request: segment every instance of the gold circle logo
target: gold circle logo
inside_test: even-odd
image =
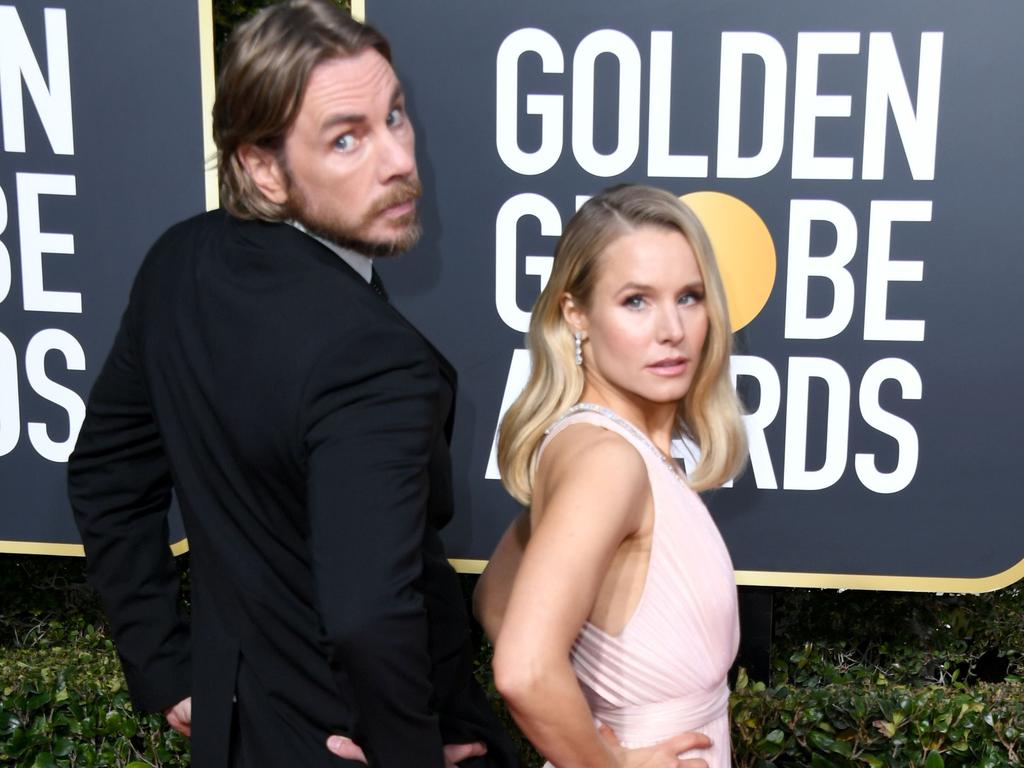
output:
[[[769,299],[775,280],[777,264],[775,247],[769,230],[756,211],[740,199],[724,193],[709,191],[700,191],[681,196],[681,200],[691,208],[704,225],[714,250],[727,297],[731,325],[734,332],[746,326],[758,315]]]

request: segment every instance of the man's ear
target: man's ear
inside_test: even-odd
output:
[[[270,202],[281,205],[287,202],[288,196],[288,185],[284,169],[279,161],[277,153],[266,148],[250,144],[243,144],[236,151],[238,159],[251,179],[262,193]]]
[[[585,333],[588,329],[588,323],[585,313],[583,309],[568,292],[562,294],[560,305],[563,317],[566,322],[574,333],[578,331]]]

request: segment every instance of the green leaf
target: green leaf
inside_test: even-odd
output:
[[[53,743],[53,753],[55,757],[67,757],[74,750],[74,742],[70,739],[66,737],[58,737]]]
[[[779,729],[774,729],[765,736],[765,741],[776,745],[780,745],[784,742],[785,736],[784,732]]]
[[[891,739],[895,736],[897,728],[893,723],[882,720],[875,720],[873,723],[874,727],[881,733],[888,738]]]
[[[836,764],[816,753],[811,755],[811,764],[812,768],[838,768]]]
[[[58,768],[57,764],[52,753],[44,752],[38,754],[31,766],[31,768]]]
[[[945,768],[944,761],[940,753],[936,751],[932,751],[928,755],[926,759],[924,768]]]
[[[749,681],[747,672],[744,667],[740,667],[737,673],[737,676],[734,688],[738,691],[746,689]]]
[[[40,708],[52,700],[52,693],[45,691],[32,696],[26,703],[26,709],[32,711]]]
[[[847,743],[839,740],[821,731],[816,730],[808,733],[808,739],[814,746],[823,751],[841,755],[847,757],[851,756],[852,752],[851,746]]]
[[[0,734],[5,736],[14,732],[21,724],[20,719],[12,713],[6,712],[0,712]]]

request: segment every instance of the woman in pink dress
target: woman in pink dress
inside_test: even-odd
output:
[[[498,461],[506,488],[527,508],[505,533],[476,589],[475,610],[494,645],[494,681],[526,736],[556,768],[620,766],[730,767],[727,673],[738,647],[738,622],[733,568],[723,541],[696,492],[722,485],[740,470],[747,456],[741,413],[729,376],[731,337],[724,291],[707,236],[697,217],[674,195],[648,187],[622,186],[608,190],[584,204],[568,224],[557,248],[550,278],[534,309],[528,336],[533,368],[527,385],[502,422]],[[699,456],[689,477],[669,455],[675,437],[686,438]]]

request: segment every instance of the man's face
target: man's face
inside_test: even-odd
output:
[[[290,215],[312,232],[357,251],[373,256],[402,252],[414,245],[420,234],[417,205],[421,190],[416,167],[413,128],[406,113],[403,90],[389,62],[375,50],[369,48],[353,56],[327,60],[312,69],[296,120],[287,135],[278,161],[284,181]]]

